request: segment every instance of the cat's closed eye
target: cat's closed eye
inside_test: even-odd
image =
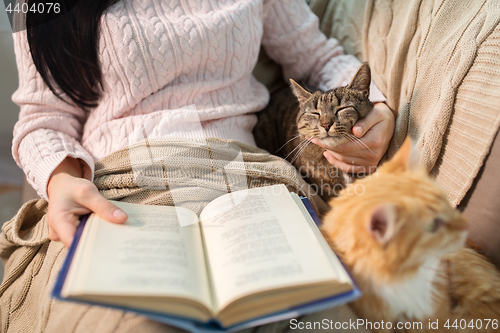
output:
[[[445,224],[445,220],[441,217],[436,217],[431,223],[427,225],[426,230],[426,231],[431,232],[436,232],[439,228]]]
[[[353,107],[347,107],[340,109],[338,112],[338,116],[340,117],[344,116],[345,117],[356,115],[357,115],[357,112],[355,108]]]
[[[340,122],[344,124],[348,124],[348,123],[352,126],[358,119],[358,115],[356,109],[353,107],[347,107],[338,111],[337,116]]]

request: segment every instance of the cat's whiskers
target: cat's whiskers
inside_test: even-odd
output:
[[[344,132],[344,135],[345,133],[346,137],[351,138],[352,141],[360,144],[364,148],[368,150],[374,155],[376,156],[376,154],[363,142],[358,138],[351,134],[347,133]]]
[[[340,133],[343,137],[357,145],[359,147],[363,149],[366,147],[364,147],[347,135],[348,133],[343,132],[345,133]]]
[[[314,137],[310,138],[308,138],[304,139],[301,143],[302,147],[296,152],[295,156],[296,156],[299,155],[312,141],[311,141]],[[295,157],[294,156],[294,161],[295,159]]]
[[[298,150],[291,162],[293,164],[295,160],[299,157],[300,157],[300,156],[305,149],[311,142],[310,140],[306,139],[306,142],[299,151]]]
[[[366,147],[366,145],[362,145],[360,144],[360,140],[355,140],[348,135],[348,133],[340,133],[343,134],[343,138],[344,137],[348,140],[352,142],[362,149],[365,149]]]
[[[301,134],[297,134],[299,135],[295,136],[289,140],[284,144],[277,150],[276,149],[276,153],[278,152],[285,147],[288,143],[297,138],[301,136]]]
[[[286,159],[293,153],[298,149],[299,150],[303,147],[305,143],[307,144],[306,140],[307,141],[311,141],[307,139],[305,139],[299,143],[291,152],[284,157]]]

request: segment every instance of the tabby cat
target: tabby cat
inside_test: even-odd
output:
[[[335,146],[348,141],[359,141],[352,133],[352,128],[358,119],[364,118],[374,106],[369,100],[369,92],[371,79],[370,66],[365,62],[358,70],[351,83],[345,87],[340,87],[324,92],[310,92],[291,79],[291,88],[286,86],[272,93],[270,103],[259,115],[259,120],[254,130],[254,135],[258,146],[289,160],[310,183],[314,184],[320,195],[325,199],[332,197],[342,189],[349,178],[344,176],[342,171],[331,165],[323,155],[325,149],[311,143],[307,138],[316,138],[323,143],[329,146]]]
[[[397,331],[397,322],[411,322],[411,329],[398,331],[461,332],[499,332],[500,316],[500,273],[493,264],[471,249],[464,247],[467,223],[464,217],[448,203],[446,195],[423,170],[411,166],[410,158],[411,142],[408,138],[394,158],[380,167],[377,173],[348,185],[340,196],[330,201],[331,211],[324,216],[322,230],[332,246],[351,272],[363,293],[362,298],[352,303],[352,307],[359,316],[372,323],[390,323],[393,329],[369,327],[375,331]],[[413,322],[422,322],[422,327],[414,326]],[[490,322],[486,330],[487,319],[497,320]],[[454,330],[453,324],[464,329]],[[451,329],[444,327],[447,323]]]

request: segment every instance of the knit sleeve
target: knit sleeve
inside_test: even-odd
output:
[[[94,161],[90,154],[83,148],[79,142],[87,115],[85,111],[62,101],[54,95],[43,81],[32,60],[25,31],[14,33],[14,45],[19,76],[19,87],[13,95],[11,100],[20,106],[19,119],[14,128],[12,151],[15,160],[25,173],[28,181],[41,197],[47,199],[47,186],[49,178],[55,168],[68,156],[80,159],[83,169],[84,177],[91,181],[93,177]]]
[[[304,0],[266,0],[264,4],[264,29],[262,43],[268,55],[275,61],[282,65],[285,79],[293,78],[297,80],[302,80],[311,85],[326,90],[349,84],[361,63],[354,55],[345,55],[344,50],[337,40],[333,38],[328,39],[319,29],[319,20],[309,8]],[[372,81],[370,92],[370,98],[373,102],[386,101],[385,97]]]

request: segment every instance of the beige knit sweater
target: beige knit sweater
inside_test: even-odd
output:
[[[375,0],[313,0],[311,4],[313,11],[321,16],[321,30],[328,36],[333,36],[339,39],[347,51],[370,63],[375,82],[387,97],[388,103],[398,114],[395,134],[389,149],[390,155],[396,151],[407,135],[414,139],[421,154],[421,163],[447,191],[452,204],[457,205],[469,189],[489,150],[500,125],[500,4],[498,0],[413,0],[397,1]]]

